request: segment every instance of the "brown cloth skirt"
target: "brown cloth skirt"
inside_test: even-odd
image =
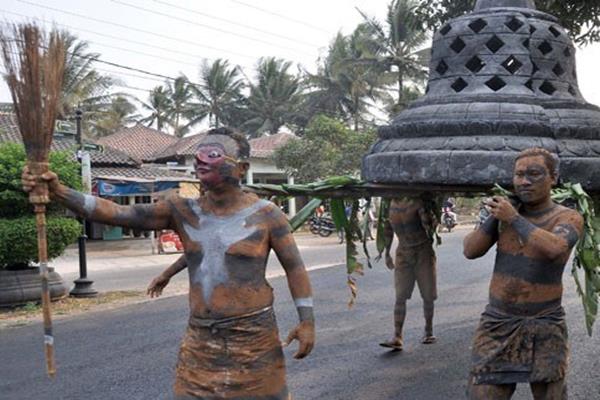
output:
[[[473,345],[471,374],[474,384],[492,384],[497,385],[524,382],[555,382],[564,378],[567,370],[568,358],[567,330],[564,311],[561,305],[532,316],[521,316],[509,314],[488,305],[482,315],[479,326],[475,334]]]
[[[286,400],[290,398],[286,384],[285,363],[273,308],[269,307],[243,316],[218,320],[208,320],[191,317],[187,330],[182,342],[177,365],[174,391],[176,400],[191,399],[215,400],[220,399],[251,400]]]

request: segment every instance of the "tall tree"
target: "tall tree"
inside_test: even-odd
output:
[[[299,102],[300,82],[298,77],[289,72],[292,62],[270,57],[260,59],[257,68],[256,82],[250,82],[250,92],[247,102],[248,119],[242,125],[242,129],[249,133],[251,137],[257,137],[265,133],[276,134],[282,126],[293,120],[293,114]]]
[[[396,102],[389,110],[390,114],[395,114],[403,109],[413,97],[411,93],[415,91],[414,87],[406,86],[407,82],[422,84],[427,76],[427,68],[429,60],[429,48],[423,49],[428,39],[428,35],[421,27],[413,12],[418,5],[416,0],[392,0],[388,6],[387,16],[384,23],[361,12],[364,19],[366,28],[358,39],[365,50],[363,56],[355,60],[354,63],[370,66],[376,71],[380,71],[380,83],[385,84],[391,84],[396,87]]]
[[[160,131],[166,128],[169,122],[169,113],[172,108],[172,101],[164,86],[161,85],[154,88],[149,94],[147,102],[140,101],[142,108],[150,112],[150,114],[144,118],[139,121],[151,127],[156,121],[156,129]]]
[[[139,116],[136,112],[137,111],[136,106],[132,103],[123,95],[117,95],[113,97],[111,102],[107,104],[104,109],[98,112],[99,116],[96,120],[92,120],[89,125],[91,133],[96,137],[106,136],[111,134],[130,123],[136,122]]]
[[[245,85],[238,67],[230,67],[228,60],[217,59],[210,65],[205,60],[200,70],[200,81],[202,86],[191,85],[191,90],[195,97],[198,103],[190,105],[190,120],[189,124],[192,125],[203,120],[207,115],[209,126],[217,128],[224,124],[231,126],[235,119],[234,113],[240,108],[243,102],[243,98],[242,91]]]
[[[581,0],[551,0],[541,1],[537,0],[536,4],[538,9],[558,17],[561,24],[568,30],[570,34],[578,44],[584,45],[600,41],[600,5],[599,1]],[[437,29],[449,19],[473,10],[476,0],[419,0],[415,12],[422,21],[431,29]]]
[[[65,33],[67,47],[65,69],[63,81],[61,109],[58,118],[61,119],[71,119],[77,107],[81,107],[86,112],[87,118],[94,120],[96,117],[95,113],[111,101],[108,90],[116,81],[109,76],[100,74],[94,67],[94,62],[99,58],[100,54],[89,52],[89,44],[81,40],[69,32]]]
[[[365,24],[360,24],[351,35],[347,36],[338,33],[331,43],[327,55],[321,64],[316,74],[307,74],[305,82],[308,87],[308,92],[305,97],[304,106],[305,111],[309,113],[309,117],[320,113],[339,118],[352,125],[355,131],[368,120],[370,106],[384,97],[384,93],[380,90],[379,73],[371,64],[355,62],[366,56],[362,38],[368,28]]]
[[[302,139],[292,140],[276,150],[273,158],[277,166],[296,178],[300,182],[309,182],[335,175],[356,175],[360,172],[361,157],[356,155],[364,154],[376,138],[375,132],[371,130],[361,132],[357,132],[347,128],[343,122],[323,115],[319,115],[311,120]]]
[[[168,122],[172,129],[176,137],[183,137],[190,127],[185,118],[190,114],[190,101],[193,95],[188,79],[183,74],[167,84],[166,93],[170,100],[171,106],[167,113],[168,117]]]

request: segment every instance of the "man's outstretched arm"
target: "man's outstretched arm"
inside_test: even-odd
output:
[[[48,172],[37,178],[30,174],[26,166],[22,175],[23,189],[27,192],[32,191],[40,179],[47,182],[51,198],[77,214],[93,221],[113,225],[149,230],[165,229],[170,227],[171,216],[169,204],[165,201],[152,204],[141,204],[129,206],[121,206],[110,201],[76,191],[65,186],[60,183],[56,174],[52,172]]]

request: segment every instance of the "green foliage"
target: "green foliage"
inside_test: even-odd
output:
[[[37,234],[35,216],[26,216],[22,217],[9,219],[0,219],[0,259],[0,268],[21,266],[25,266],[32,261],[37,261]],[[48,257],[50,259],[55,258],[61,254],[67,246],[75,241],[80,233],[81,229],[80,225],[75,219],[63,217],[51,217],[47,217]]]
[[[539,1],[535,2],[539,10],[546,12],[559,18],[560,24],[566,28],[577,43],[581,45],[589,44],[600,40],[600,2],[587,0],[553,0]],[[476,0],[420,0],[415,10],[416,15],[429,29],[438,29],[445,22],[450,19],[473,10]]]
[[[376,137],[374,131],[362,132],[355,132],[345,127],[343,123],[334,119],[321,115],[314,118],[308,126],[302,139],[290,141],[275,152],[274,159],[276,165],[302,182],[316,181],[326,176],[348,175],[355,175],[360,169],[362,155],[367,151],[370,145],[374,142]]]
[[[273,134],[277,133],[282,126],[293,120],[294,113],[298,106],[300,98],[300,81],[299,77],[289,72],[292,62],[272,57],[260,58],[257,68],[256,82],[249,83],[250,93],[247,99],[246,120],[240,128],[252,137],[258,137],[266,133]]]
[[[23,146],[15,143],[5,143],[0,145],[0,218],[10,218],[25,215],[32,212],[31,206],[28,202],[27,194],[22,191],[20,177],[26,161],[25,151]],[[79,172],[79,164],[72,159],[72,153],[66,152],[50,152],[50,169],[57,173],[61,182],[67,186],[77,189],[81,189],[81,180]],[[60,210],[56,205],[52,205],[48,208],[50,213]]]

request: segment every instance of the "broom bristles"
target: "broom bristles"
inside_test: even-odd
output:
[[[54,29],[49,35],[44,34],[37,25],[30,23],[12,24],[0,31],[0,42],[5,69],[5,78],[11,93],[18,125],[26,150],[28,161],[47,162],[54,129],[55,121],[61,98],[62,83],[65,65],[65,37]]]

